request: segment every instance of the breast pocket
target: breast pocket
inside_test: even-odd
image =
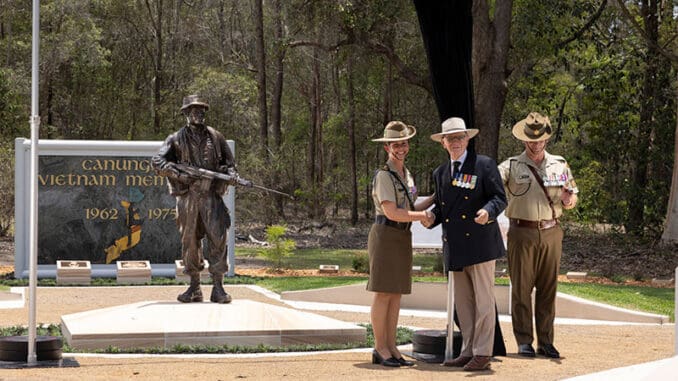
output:
[[[508,192],[514,196],[519,196],[526,193],[530,188],[532,181],[532,175],[528,168],[519,168],[515,170],[515,172],[511,173],[511,177],[509,183]]]

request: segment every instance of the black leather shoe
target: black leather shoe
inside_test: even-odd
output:
[[[413,366],[416,364],[412,361],[406,360],[402,357],[396,359],[401,366]]]
[[[392,357],[385,359],[375,350],[373,350],[372,355],[372,364],[380,364],[387,367],[400,367],[401,365],[399,361],[396,358]]]
[[[545,345],[538,347],[537,351],[539,355],[542,355],[549,358],[560,358],[560,354],[556,348],[551,344],[545,344]]]
[[[518,347],[518,355],[520,355],[526,357],[534,357],[536,356],[535,351],[531,344],[519,344]]]

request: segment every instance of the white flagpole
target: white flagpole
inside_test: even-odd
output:
[[[39,115],[39,18],[39,12],[40,4],[39,0],[33,0],[32,39],[32,78],[31,101],[31,116],[30,120],[31,128],[31,157],[30,174],[31,178],[30,185],[30,236],[29,303],[28,344],[27,361],[28,364],[37,364],[36,347],[36,295],[37,273],[37,203],[38,194],[37,189],[38,145],[40,120]]]
[[[454,332],[454,305],[455,301],[454,292],[454,285],[453,272],[448,270],[448,279],[447,312],[447,322],[448,320],[447,330],[446,347],[444,359],[444,363],[448,362],[454,359],[454,355],[453,351],[454,345],[453,346],[454,338],[453,334]]]

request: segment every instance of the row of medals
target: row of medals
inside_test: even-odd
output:
[[[543,182],[544,186],[549,187],[561,187],[567,184],[568,180],[568,177],[566,173],[562,173],[564,174],[558,175],[554,174],[542,177]]]
[[[459,173],[452,181],[452,186],[468,189],[474,189],[478,180],[476,175],[463,174]],[[554,175],[544,176],[543,179],[544,186],[550,187],[553,186],[564,186],[567,182],[567,174],[561,174],[560,176]]]
[[[476,185],[477,181],[477,176],[475,175],[466,174],[458,173],[452,181],[452,186],[454,186],[466,189],[474,189]]]

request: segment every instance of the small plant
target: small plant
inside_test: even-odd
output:
[[[362,273],[369,273],[369,260],[367,255],[362,253],[358,253],[360,254],[355,254],[352,259],[352,269],[357,272]]]
[[[287,227],[283,225],[272,225],[266,228],[266,240],[270,246],[261,250],[260,254],[266,258],[274,262],[274,268],[278,269],[282,268],[282,262],[283,258],[291,256],[297,244],[292,239],[284,239],[283,235],[287,232]]]

